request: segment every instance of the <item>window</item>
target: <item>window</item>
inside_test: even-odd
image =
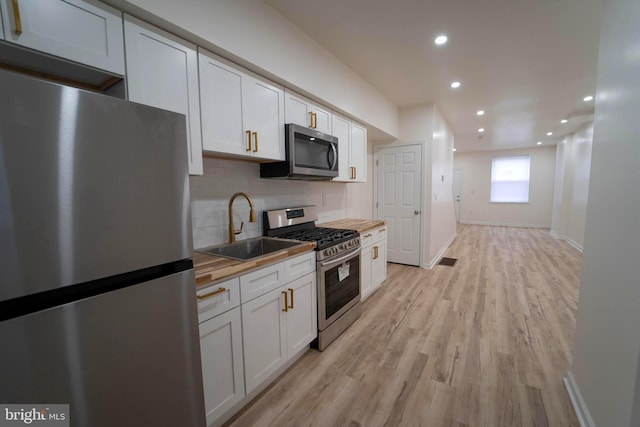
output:
[[[522,155],[524,156],[494,157],[492,162],[491,185],[491,192],[490,201],[500,203],[527,203],[529,199],[530,155]]]

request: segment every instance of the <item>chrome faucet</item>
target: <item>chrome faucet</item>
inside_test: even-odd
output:
[[[232,195],[229,201],[229,243],[236,242],[235,235],[242,233],[244,222],[241,222],[241,226],[239,230],[235,230],[235,227],[233,223],[233,208],[232,208],[234,200],[239,196],[243,196],[248,201],[250,208],[250,215],[249,222],[256,222],[256,215],[255,213],[252,199],[244,192],[239,192]]]

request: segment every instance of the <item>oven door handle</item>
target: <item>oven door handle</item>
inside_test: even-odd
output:
[[[356,254],[360,252],[361,248],[357,247],[339,258],[334,260],[329,260],[324,262],[320,262],[320,267],[323,268],[330,268],[337,264],[341,263],[346,260],[352,257]]]

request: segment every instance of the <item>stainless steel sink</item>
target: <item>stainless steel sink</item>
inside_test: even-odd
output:
[[[282,250],[305,244],[305,242],[294,241],[290,240],[267,237],[259,237],[240,241],[234,243],[218,245],[213,246],[196,250],[197,252],[239,260],[249,260],[270,254]]]

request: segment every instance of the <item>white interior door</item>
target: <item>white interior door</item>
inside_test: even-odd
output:
[[[453,187],[453,197],[455,210],[456,220],[459,221],[460,219],[461,193],[462,179],[462,169],[454,169],[453,172],[452,189]]]
[[[420,266],[421,215],[422,203],[421,199],[422,187],[422,148],[420,144],[411,145],[383,148],[378,151],[377,186],[377,218],[386,220],[388,228],[387,256],[389,262]]]

